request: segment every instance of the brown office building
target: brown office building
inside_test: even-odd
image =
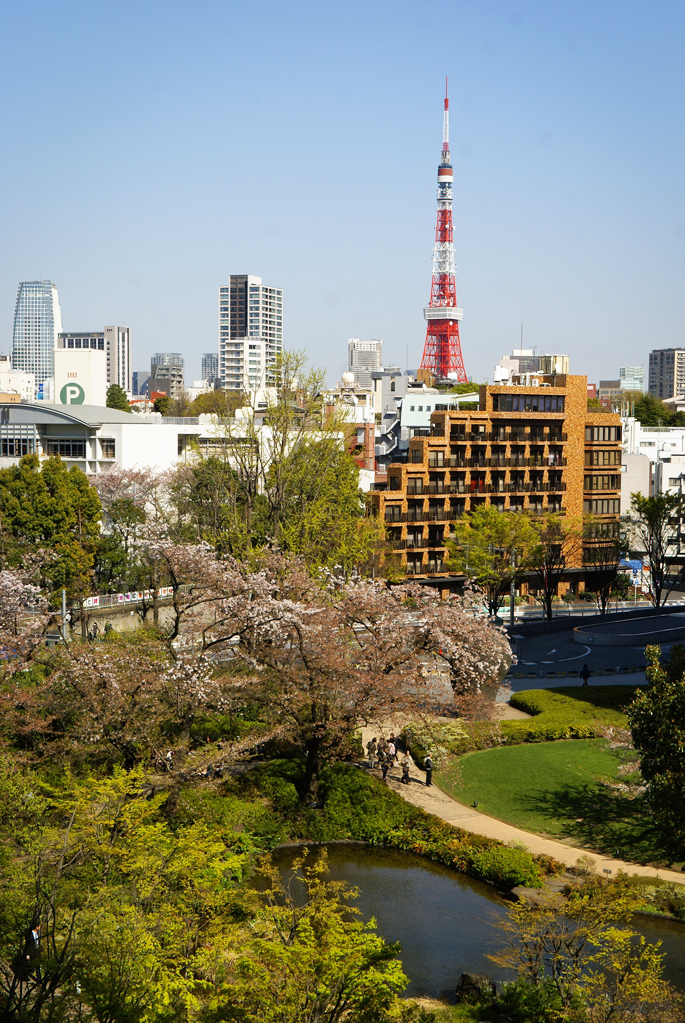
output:
[[[409,576],[440,587],[445,593],[459,589],[463,580],[450,570],[445,543],[457,519],[481,505],[491,505],[503,513],[512,510],[541,514],[556,513],[576,519],[591,515],[604,535],[618,530],[622,454],[620,417],[612,413],[587,411],[587,377],[572,375],[523,377],[530,386],[509,385],[480,387],[479,411],[441,410],[438,403],[431,417],[430,436],[413,437],[409,443],[408,462],[389,465],[387,488],[373,493],[375,510],[385,521],[393,557]],[[583,589],[582,557],[579,553],[577,566],[571,566],[562,591]]]

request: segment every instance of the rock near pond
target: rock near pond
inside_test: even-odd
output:
[[[479,999],[485,997],[494,997],[496,994],[496,986],[492,979],[484,974],[468,973],[464,972],[460,977],[456,989],[456,996],[457,1002]]]

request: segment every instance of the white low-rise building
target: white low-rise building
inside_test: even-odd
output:
[[[146,467],[157,470],[167,469],[190,456],[196,443],[207,442],[212,432],[211,416],[183,419],[168,419],[154,413],[150,415],[129,413],[100,406],[84,405],[56,405],[42,402],[33,404],[0,404],[0,466],[12,465],[23,455],[34,453],[43,458],[59,455],[68,464],[77,466],[89,476],[114,468],[126,469]]]

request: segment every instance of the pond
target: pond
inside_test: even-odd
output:
[[[502,936],[496,925],[506,914],[506,902],[492,887],[434,862],[409,853],[360,845],[332,845],[327,847],[331,880],[345,881],[361,890],[357,904],[365,920],[375,916],[379,933],[389,942],[400,941],[403,969],[410,980],[407,995],[438,998],[452,995],[463,971],[486,973],[495,979],[507,979],[503,971],[487,959],[486,953],[496,951],[502,944]],[[662,951],[666,952],[665,977],[681,989],[685,989],[685,925],[674,921],[642,916],[632,924],[650,942],[662,941]],[[298,851],[290,848],[278,850],[273,859],[281,870],[287,871]]]

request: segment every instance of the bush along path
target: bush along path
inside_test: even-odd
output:
[[[387,783],[390,788],[408,802],[439,818],[455,828],[501,842],[511,847],[525,847],[530,853],[557,861],[567,867],[575,866],[580,857],[592,856],[596,864],[595,869],[600,876],[615,877],[619,872],[663,879],[671,883],[685,884],[685,873],[635,864],[619,859],[604,856],[586,848],[573,847],[565,843],[543,838],[480,813],[476,807],[469,807],[455,800],[437,786],[434,779],[431,788],[425,786],[425,774],[413,763],[410,772],[410,783],[406,785],[400,782],[401,771],[396,767],[387,775]],[[377,725],[362,729],[362,743],[364,747],[371,737],[382,733],[381,727]],[[372,773],[380,775],[375,769]]]

